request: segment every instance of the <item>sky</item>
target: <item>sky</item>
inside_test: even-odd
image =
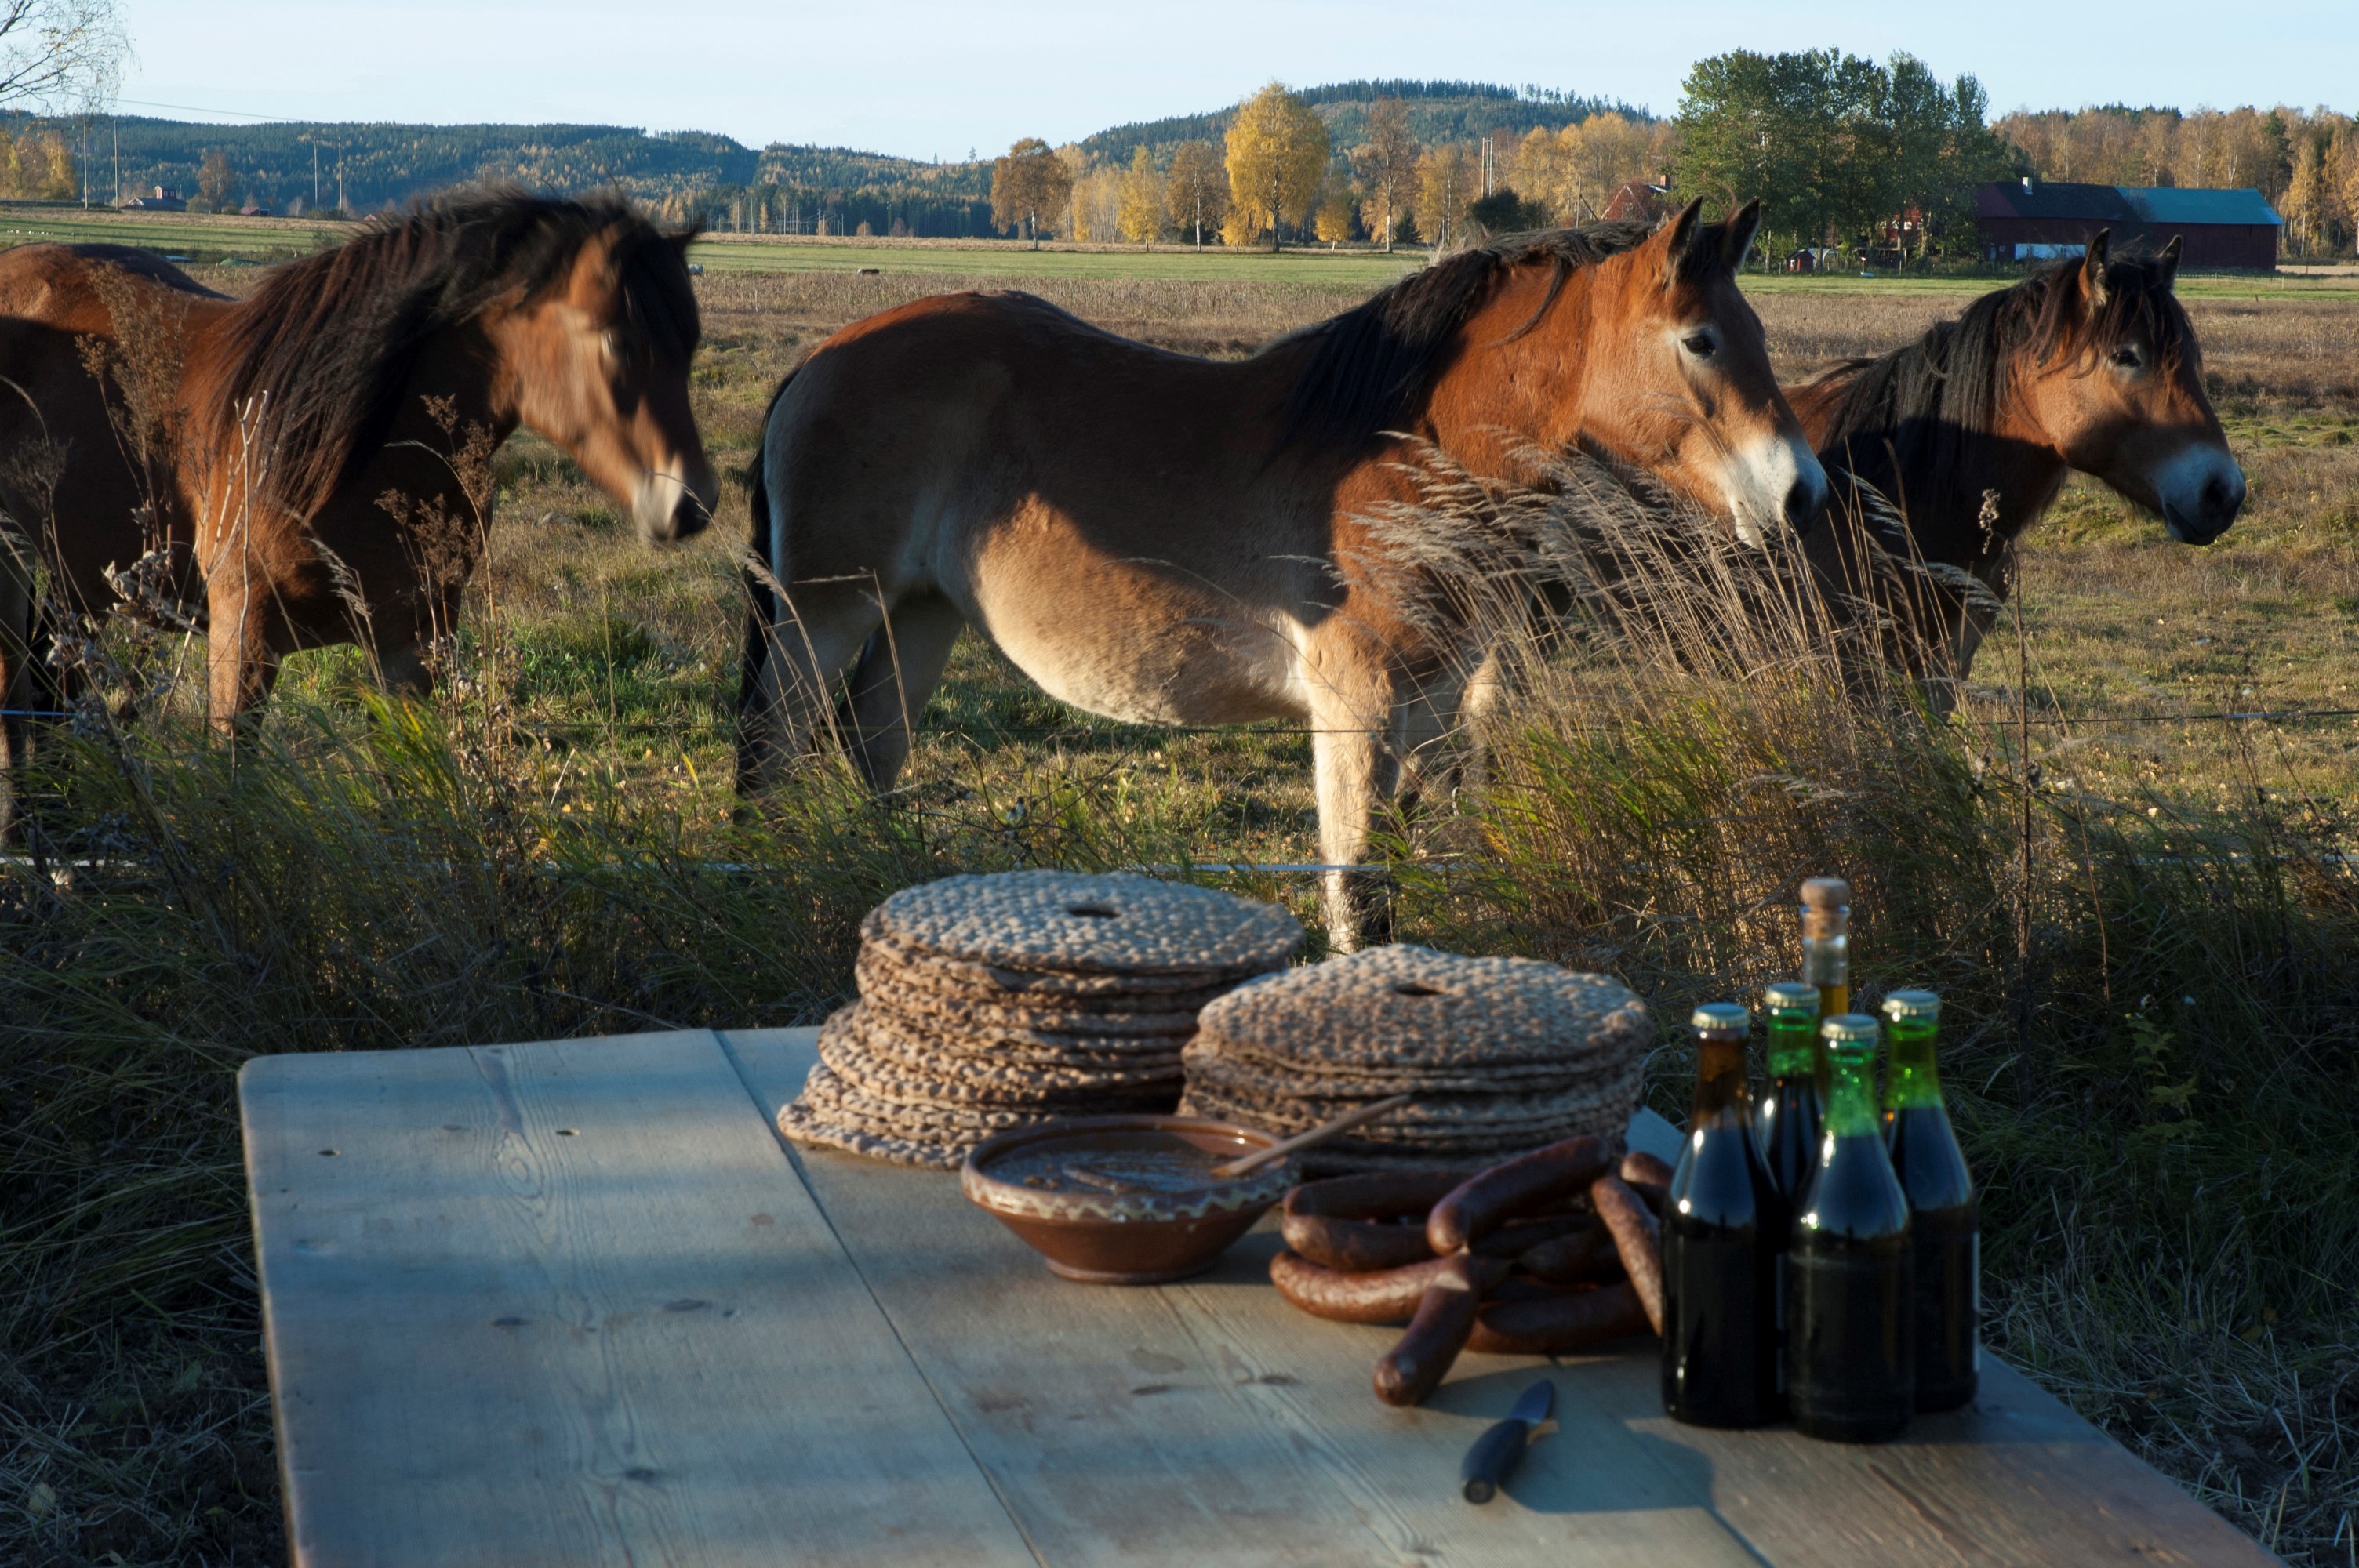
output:
[[[1274,78],[1299,86],[1364,77],[1451,78],[1540,85],[1674,112],[1691,61],[1724,50],[1836,47],[1881,59],[1907,49],[1945,76],[1972,71],[1988,89],[1994,112],[2113,102],[2197,107],[2282,103],[2359,110],[2359,0],[2204,1],[1893,4],[1892,0],[1617,5],[1511,0],[1188,0],[1152,7],[1104,0],[119,0],[138,55],[121,86],[124,112],[177,118],[301,118],[449,123],[560,121],[722,132],[753,146],[777,142],[841,146],[923,158],[995,153],[1026,135],[1061,144],[1113,124],[1223,106]]]

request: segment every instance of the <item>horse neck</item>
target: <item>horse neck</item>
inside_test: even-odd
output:
[[[1897,426],[1914,416],[1885,410],[1843,430],[1843,391],[1873,367],[1874,361],[1850,375],[1817,384],[1795,406],[1817,449],[1880,490],[1907,517],[1908,549],[1925,561],[1951,565],[1989,577],[2010,554],[2019,535],[2045,514],[2070,471],[2062,456],[2002,386],[1995,416],[1988,429],[1962,427],[1948,453],[1947,472],[1939,466],[1946,443],[1921,439],[1908,443],[1908,459],[1895,464],[1903,432]],[[1984,497],[1995,492],[1995,519],[1984,524]],[[1933,417],[1947,427],[1958,416],[1943,407]],[[1896,352],[1922,353],[1920,345]],[[1821,434],[1822,421],[1836,427]]]
[[[1582,410],[1590,388],[1592,365],[1586,350],[1593,308],[1594,268],[1575,268],[1541,316],[1552,276],[1547,267],[1519,266],[1461,327],[1459,346],[1436,381],[1426,411],[1424,434],[1462,463],[1478,471],[1505,473],[1513,466],[1516,448],[1525,444],[1552,453],[1575,443],[1582,430]]]

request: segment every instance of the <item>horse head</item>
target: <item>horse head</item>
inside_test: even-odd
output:
[[[1830,483],[1773,375],[1762,325],[1736,286],[1736,273],[1760,222],[1759,202],[1748,203],[1722,223],[1705,223],[1696,200],[1636,247],[1600,265],[1591,330],[1603,337],[1592,344],[1593,376],[1582,411],[1582,436],[1622,460],[1643,466],[1688,496],[1730,514],[1739,539],[1758,546],[1778,524],[1807,535],[1828,505]]]
[[[507,364],[519,418],[572,456],[591,479],[628,507],[642,538],[651,544],[683,540],[707,526],[718,496],[717,482],[690,409],[688,373],[701,330],[683,253],[693,233],[664,234],[631,217],[611,225],[584,242],[559,285],[524,301],[493,330]]]
[[[2133,503],[2161,517],[2174,540],[2206,545],[2228,529],[2241,508],[2247,486],[2203,388],[2200,353],[2193,330],[2173,290],[2181,243],[2176,238],[2156,257],[2112,257],[2107,232],[2099,232],[2079,264],[2053,274],[2044,310],[2048,347],[2037,373],[2019,366],[2012,378],[2012,402],[2071,468],[2096,477]]]

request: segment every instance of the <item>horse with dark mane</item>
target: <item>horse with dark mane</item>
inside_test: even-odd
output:
[[[0,507],[20,547],[0,550],[0,696],[9,709],[8,760],[22,760],[38,639],[25,587],[27,546],[49,566],[58,609],[93,614],[115,602],[121,572],[147,560],[165,598],[201,599],[212,720],[227,726],[268,694],[282,655],[298,648],[359,641],[393,689],[427,686],[432,640],[451,630],[459,596],[482,553],[488,453],[522,424],[549,438],[624,505],[649,542],[680,539],[704,527],[718,491],[688,403],[688,374],[701,324],[682,252],[689,235],[661,233],[618,200],[557,200],[497,191],[444,199],[371,227],[342,246],[274,268],[247,299],[224,299],[155,257],[113,246],[29,245],[0,254]]]
[[[2062,260],[1975,302],[1957,319],[1937,323],[1916,342],[1875,359],[1852,360],[1786,393],[1835,486],[1833,522],[1805,546],[1832,602],[1862,601],[1890,613],[1899,657],[1946,703],[2011,589],[2017,539],[2046,512],[2071,470],[2090,474],[2162,522],[2173,539],[2206,545],[2232,525],[2246,489],[2204,390],[2196,335],[2172,289],[2180,249],[2176,239],[2158,256],[2112,256],[2102,231],[2082,258]],[[1996,492],[1995,514],[1984,518],[1984,493]]]
[[[1420,570],[1377,521],[1416,493],[1419,454],[1435,449],[1473,474],[1512,472],[1518,449],[1583,448],[1641,469],[1727,516],[1746,540],[1811,523],[1825,503],[1826,482],[1770,374],[1761,327],[1734,281],[1758,209],[1708,225],[1694,204],[1657,231],[1628,223],[1507,237],[1436,262],[1349,311],[1233,363],[1201,360],[1117,339],[1024,293],[965,293],[929,297],[849,326],[823,343],[778,391],[767,417],[755,493],[753,602],[740,701],[740,790],[757,793],[799,752],[852,665],[840,728],[872,787],[889,784],[961,628],[977,626],[1051,695],[1115,719],[1183,725],[1291,718],[1311,729],[1331,936],[1348,948],[1376,929],[1382,914],[1358,865],[1407,756],[1455,711],[1467,674],[1484,662],[1477,627],[1439,625],[1417,598]]]

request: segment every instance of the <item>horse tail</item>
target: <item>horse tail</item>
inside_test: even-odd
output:
[[[763,710],[761,686],[775,631],[778,600],[772,585],[779,565],[766,548],[771,528],[766,460],[770,417],[794,379],[794,372],[788,373],[766,407],[761,434],[750,469],[749,508],[752,515],[748,563],[740,570],[747,600],[746,632],[736,708],[736,793],[749,794],[761,773],[762,752],[767,741],[766,720],[773,717]]]

